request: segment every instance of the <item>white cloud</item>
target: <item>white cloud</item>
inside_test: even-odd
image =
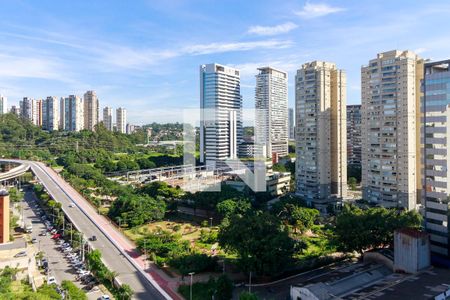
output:
[[[66,81],[66,79],[60,65],[57,63],[47,58],[43,57],[20,56],[14,55],[10,55],[0,54],[0,65],[2,66],[0,69],[0,77],[18,77],[31,78],[52,79],[62,81]]]
[[[309,19],[312,18],[321,17],[330,14],[340,12],[345,10],[344,8],[338,7],[334,7],[324,3],[317,3],[313,4],[309,2],[307,2],[302,9],[302,10],[295,12],[295,14],[303,18]]]
[[[287,23],[280,24],[275,26],[251,26],[246,33],[253,34],[264,36],[268,36],[286,33],[298,27],[297,25],[291,22],[287,22]]]
[[[413,51],[417,54],[421,54],[427,51],[429,49],[422,47],[420,48],[418,48]]]
[[[265,49],[278,49],[287,48],[292,45],[292,41],[266,40],[261,41],[243,42],[217,43],[204,44],[188,46],[181,50],[182,54],[199,55],[228,52],[241,51],[245,51],[264,48]]]

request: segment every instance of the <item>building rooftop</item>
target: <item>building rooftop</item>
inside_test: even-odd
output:
[[[410,228],[401,228],[403,229],[395,230],[399,233],[401,233],[409,236],[415,238],[427,238],[428,236],[429,235],[425,232],[418,230]]]

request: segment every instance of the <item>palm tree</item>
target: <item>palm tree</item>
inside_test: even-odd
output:
[[[119,299],[122,300],[127,300],[131,299],[132,295],[133,295],[133,291],[129,285],[125,284],[123,284],[119,290]]]
[[[106,277],[110,282],[112,287],[113,285],[114,287],[114,281],[118,274],[116,271],[110,271],[106,273]]]

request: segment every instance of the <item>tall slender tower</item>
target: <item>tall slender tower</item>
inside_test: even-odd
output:
[[[256,117],[255,137],[258,139],[257,144],[266,144],[266,156],[271,157],[274,152],[281,157],[288,155],[288,77],[286,72],[269,67],[258,68],[259,73],[256,77],[255,99]]]
[[[423,77],[423,60],[411,51],[399,51],[395,50],[378,54],[376,58],[369,61],[369,64],[361,68],[362,106],[362,176],[363,198],[371,202],[387,207],[402,207],[409,210],[417,207],[421,187],[420,180],[420,132],[418,128],[420,121],[420,81]]]
[[[104,107],[103,112],[103,123],[106,129],[113,131],[113,123],[112,108],[110,107]]]
[[[121,133],[126,133],[126,126],[127,120],[126,109],[124,108],[118,108],[116,111],[116,121],[117,131]]]
[[[28,120],[34,124],[37,125],[38,120],[37,119],[37,112],[36,101],[33,99],[28,97],[24,97],[22,101],[20,101],[20,116],[23,118]]]
[[[99,121],[99,101],[95,91],[87,91],[84,95],[83,99],[84,105],[84,129],[90,130],[94,130]]]
[[[35,125],[40,126],[42,126],[43,118],[43,100],[41,99],[37,99],[39,100],[35,100],[36,111],[35,120]]]
[[[347,159],[348,165],[353,165],[361,168],[361,105],[347,105]]]
[[[423,120],[421,124],[422,134],[424,141],[422,147],[422,151],[423,189],[422,198],[425,205],[425,226],[430,235],[431,252],[450,258],[450,177],[449,173],[450,157],[450,149],[447,144],[450,138],[450,60],[442,61],[425,63],[425,69],[423,89],[424,93],[422,107],[421,105]]]
[[[65,99],[66,98],[62,97],[60,99],[59,114],[60,112],[59,125],[59,129],[61,130],[65,130]]]
[[[58,98],[53,96],[50,96],[43,100],[42,107],[42,126],[44,130],[53,131],[58,130],[59,128],[59,117],[60,119],[58,106],[59,106]]]
[[[217,167],[218,166],[223,166],[223,161],[227,159],[235,159],[238,155],[238,146],[242,138],[242,97],[240,93],[240,71],[226,66],[214,63],[200,66],[200,106],[201,110],[200,131],[200,162]]]
[[[315,61],[303,65],[297,72],[296,79],[296,156],[296,168],[297,194],[305,199],[308,203],[313,204],[322,211],[337,198],[345,198],[347,191],[346,129],[346,76],[344,71],[337,68],[335,63]]]
[[[79,96],[73,95],[68,96],[70,97],[65,98],[64,109],[65,107],[65,131],[79,131],[83,129],[84,125],[84,111],[83,100]]]
[[[289,108],[288,111],[288,123],[289,137],[288,135],[289,140],[295,140],[295,123],[294,114],[294,110],[293,108]]]
[[[2,114],[6,114],[7,112],[7,97],[4,96],[0,94],[0,115]]]

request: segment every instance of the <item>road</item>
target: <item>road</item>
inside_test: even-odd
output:
[[[46,189],[49,194],[56,200],[62,204],[62,208],[74,225],[81,232],[85,235],[86,239],[94,235],[97,237],[97,240],[90,243],[91,248],[100,250],[102,254],[102,259],[105,264],[111,270],[117,272],[118,276],[116,277],[118,282],[128,284],[134,292],[134,299],[151,299],[153,300],[178,298],[176,294],[171,296],[158,285],[165,283],[157,278],[153,278],[150,272],[143,272],[144,260],[137,255],[133,246],[104,218],[97,213],[82,196],[78,194],[75,190],[50,168],[39,162],[21,161],[23,163],[30,166],[33,172]],[[74,207],[68,207],[72,203],[77,205]]]
[[[70,266],[68,262],[64,257],[63,253],[57,249],[56,243],[51,239],[50,235],[44,236],[39,236],[39,232],[46,231],[46,227],[38,216],[37,209],[35,206],[36,200],[34,193],[30,190],[25,190],[24,202],[21,202],[23,210],[23,214],[25,221],[27,224],[31,222],[33,225],[33,232],[30,234],[31,238],[36,238],[37,242],[35,246],[39,251],[43,251],[49,263],[49,276],[54,276],[59,284],[65,280],[71,281],[80,288],[83,288],[80,282],[75,280],[76,276],[75,270]],[[99,291],[97,292],[90,292],[86,293],[89,300],[97,299],[103,294]]]

